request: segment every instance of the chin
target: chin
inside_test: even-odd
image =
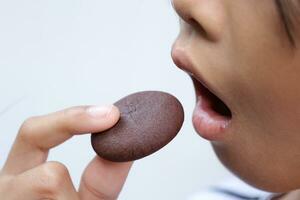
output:
[[[218,158],[225,167],[236,176],[246,183],[258,189],[269,192],[274,193],[284,193],[299,189],[300,187],[300,180],[295,182],[293,178],[290,177],[288,170],[284,170],[280,171],[274,167],[270,166],[266,167],[258,163],[260,162],[253,162],[253,158],[248,160],[246,156],[238,155],[232,155],[232,151],[228,150],[228,146],[215,142],[211,142],[214,150]]]

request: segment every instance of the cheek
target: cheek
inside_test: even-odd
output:
[[[227,78],[227,93],[230,94],[232,105],[236,110],[237,122],[229,139],[223,143],[213,143],[214,148],[219,158],[231,171],[239,176],[247,182],[262,189],[274,192],[283,192],[300,187],[300,176],[299,172],[300,162],[300,118],[300,92],[299,75],[300,77],[299,56],[292,54],[287,42],[278,39],[281,34],[273,19],[267,20],[258,14],[255,17],[245,14],[242,22],[235,21],[230,32],[230,39],[228,43],[227,53],[227,57],[231,62],[227,69],[224,71],[223,76]]]
[[[237,57],[235,66],[240,66],[235,68],[233,78],[233,82],[230,93],[233,94],[232,98],[235,103],[237,114],[242,123],[248,126],[256,127],[266,132],[270,135],[275,136],[284,132],[286,136],[288,132],[295,132],[300,130],[300,88],[299,81],[300,69],[298,66],[299,61],[287,49],[283,48],[279,45],[278,40],[271,40],[264,45],[260,45],[250,46],[253,44],[248,44],[249,48],[241,53],[236,52]],[[278,49],[275,51],[272,49]]]
[[[276,11],[271,5],[270,1],[263,1],[258,4],[267,4],[260,6],[268,11],[267,13],[255,8],[256,13],[249,13],[241,7],[239,11],[233,13],[242,17],[232,16],[239,20],[234,21],[231,29],[229,43],[230,45],[227,52],[227,56],[232,62],[226,73],[226,77],[230,77],[230,86],[228,92],[231,96],[236,111],[239,118],[245,125],[259,128],[268,132],[274,132],[280,130],[293,130],[293,128],[300,130],[296,119],[299,113],[297,103],[300,99],[299,88],[297,83],[299,79],[300,69],[293,61],[291,47],[280,38],[284,38],[281,32]],[[238,12],[244,12],[243,14]]]
[[[300,162],[300,103],[300,88],[299,83],[300,69],[296,63],[300,63],[287,55],[286,50],[271,51],[274,44],[252,47],[242,53],[237,53],[238,63],[233,66],[240,66],[234,70],[233,83],[231,89],[232,99],[236,107],[237,122],[229,139],[222,144],[214,144],[214,148],[219,158],[228,168],[247,182],[256,187],[273,192],[285,192],[300,187],[300,176],[299,172]]]
[[[237,126],[229,141],[225,144],[215,146],[216,151],[223,163],[227,166],[235,173],[251,184],[257,187],[274,192],[283,192],[300,187],[300,177],[299,173],[300,161],[300,133],[300,90],[299,81],[300,69],[297,65],[300,61],[295,61],[290,57],[285,57],[286,52],[283,49],[276,52],[271,52],[271,46],[261,46],[253,51],[248,51],[238,58],[243,58],[244,62],[241,62],[240,68],[236,68],[232,94],[238,94],[233,97],[236,104],[238,120]]]

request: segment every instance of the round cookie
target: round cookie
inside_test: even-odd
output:
[[[114,105],[120,109],[121,116],[117,124],[110,129],[100,133],[95,133],[91,135],[91,139],[92,147],[99,156],[105,159],[116,162],[123,162],[136,160],[152,154],[166,145],[174,138],[181,129],[184,119],[184,112],[181,103],[173,96],[167,93],[158,91],[146,91],[132,94],[116,102]]]

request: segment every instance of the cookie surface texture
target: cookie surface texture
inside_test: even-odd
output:
[[[181,103],[173,96],[165,92],[153,91],[146,91],[144,92],[139,92],[125,97],[114,104],[120,109],[121,116],[116,125],[110,129],[100,133],[93,133],[91,139],[92,147],[99,156],[107,160],[118,162],[125,162],[139,159],[149,155],[159,150],[171,141],[181,129],[184,119],[184,112]]]

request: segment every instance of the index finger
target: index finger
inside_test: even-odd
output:
[[[75,135],[87,133],[100,132],[112,127],[118,120],[120,116],[118,108],[112,105],[108,106],[78,106],[69,108],[64,110],[41,116],[36,116],[25,120],[20,129],[3,169],[2,173],[18,174],[41,164],[47,160],[49,149],[54,147],[62,143]]]

